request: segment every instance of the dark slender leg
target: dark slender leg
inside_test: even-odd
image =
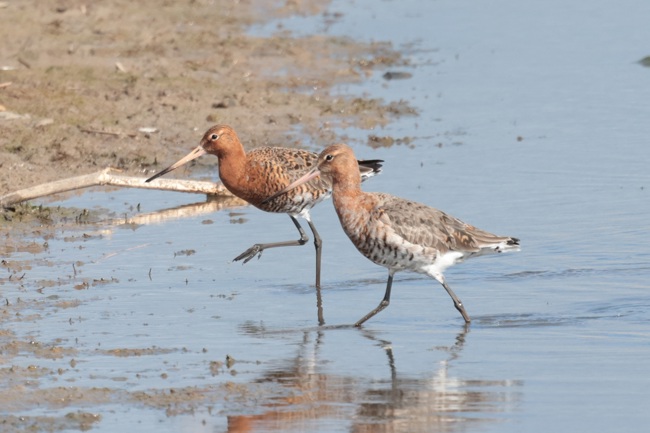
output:
[[[452,290],[446,283],[444,280],[441,283],[445,289],[452,299],[455,307],[460,313],[463,317],[466,323],[470,323],[471,319],[465,310],[463,305],[461,301],[455,294]]]
[[[314,246],[316,249],[316,307],[318,314],[318,325],[322,327],[325,323],[325,319],[323,316],[323,300],[321,296],[320,289],[320,264],[321,258],[323,251],[323,241],[318,233],[314,224],[311,219],[307,219],[307,224],[309,224],[309,227],[314,235]]]
[[[321,293],[321,289],[320,287],[316,287],[317,307],[317,315],[319,327],[325,325],[325,322],[323,313],[322,300]]]
[[[308,242],[309,238],[295,217],[289,215],[294,224],[298,230],[301,238],[295,241],[290,241],[261,244],[256,244],[251,247],[235,258],[234,261],[238,261],[244,259],[244,263],[246,263],[256,256],[261,257],[262,252],[266,249],[289,246],[299,246],[304,245]],[[321,327],[325,324],[323,313],[321,292],[320,287],[321,262],[322,250],[322,240],[317,231],[313,223],[308,219],[308,223],[314,235],[314,242],[316,253],[316,273],[317,307],[317,312],[318,322]]]
[[[370,312],[361,319],[356,322],[354,326],[359,327],[365,322],[372,317],[384,309],[389,305],[390,301],[391,288],[393,279],[393,273],[389,272],[389,276],[388,278],[387,285],[384,297],[377,307]]]
[[[314,225],[311,220],[307,220],[310,227],[314,236],[314,242],[316,253],[316,281],[315,285],[317,289],[321,287],[320,281],[321,279],[321,267],[322,245],[322,240],[317,231]]]
[[[315,283],[317,299],[317,314],[319,326],[323,326],[325,323],[323,312],[322,304],[321,289],[321,267],[322,245],[322,240],[314,225],[310,219],[306,219],[314,236],[314,243],[316,254],[316,277]]]
[[[309,238],[306,234],[296,218],[290,215],[291,219],[300,233],[300,239],[295,241],[290,241],[261,244],[256,244],[251,247],[235,258],[233,261],[238,261],[244,259],[245,264],[258,254],[260,256],[264,249],[289,246],[301,246],[308,242]]]

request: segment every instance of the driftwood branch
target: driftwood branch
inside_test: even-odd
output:
[[[60,180],[20,190],[0,197],[0,207],[4,208],[25,201],[53,194],[94,186],[108,185],[113,186],[167,190],[179,192],[197,193],[220,196],[229,197],[233,195],[220,183],[173,179],[157,179],[149,183],[145,183],[145,178],[127,176],[116,174],[117,170],[108,168],[98,172],[90,174]]]

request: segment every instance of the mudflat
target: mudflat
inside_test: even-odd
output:
[[[280,27],[269,37],[252,36],[250,27],[291,14],[326,14],[327,2],[309,1],[266,2],[262,1],[120,1],[103,2],[26,0],[0,2],[0,40],[0,188],[0,195],[67,176],[89,173],[111,166],[132,174],[148,175],[196,145],[203,132],[214,123],[231,124],[247,147],[277,145],[318,149],[344,139],[333,127],[356,126],[370,130],[389,121],[391,117],[415,112],[404,102],[388,102],[369,97],[331,95],[332,85],[363,81],[371,72],[406,62],[389,43],[364,43],[318,33],[298,38]]]

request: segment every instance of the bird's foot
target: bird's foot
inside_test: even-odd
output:
[[[235,258],[234,257],[233,261],[239,261],[244,259],[244,264],[248,262],[252,259],[257,255],[259,260],[261,256],[264,248],[261,244],[256,244],[251,247]]]

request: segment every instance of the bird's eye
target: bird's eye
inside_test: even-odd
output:
[[[326,154],[325,160],[328,161],[332,161],[334,157],[332,154],[328,154],[327,156]]]
[[[219,136],[218,134],[214,133],[210,136],[210,138],[213,142],[214,141],[218,140]]]

